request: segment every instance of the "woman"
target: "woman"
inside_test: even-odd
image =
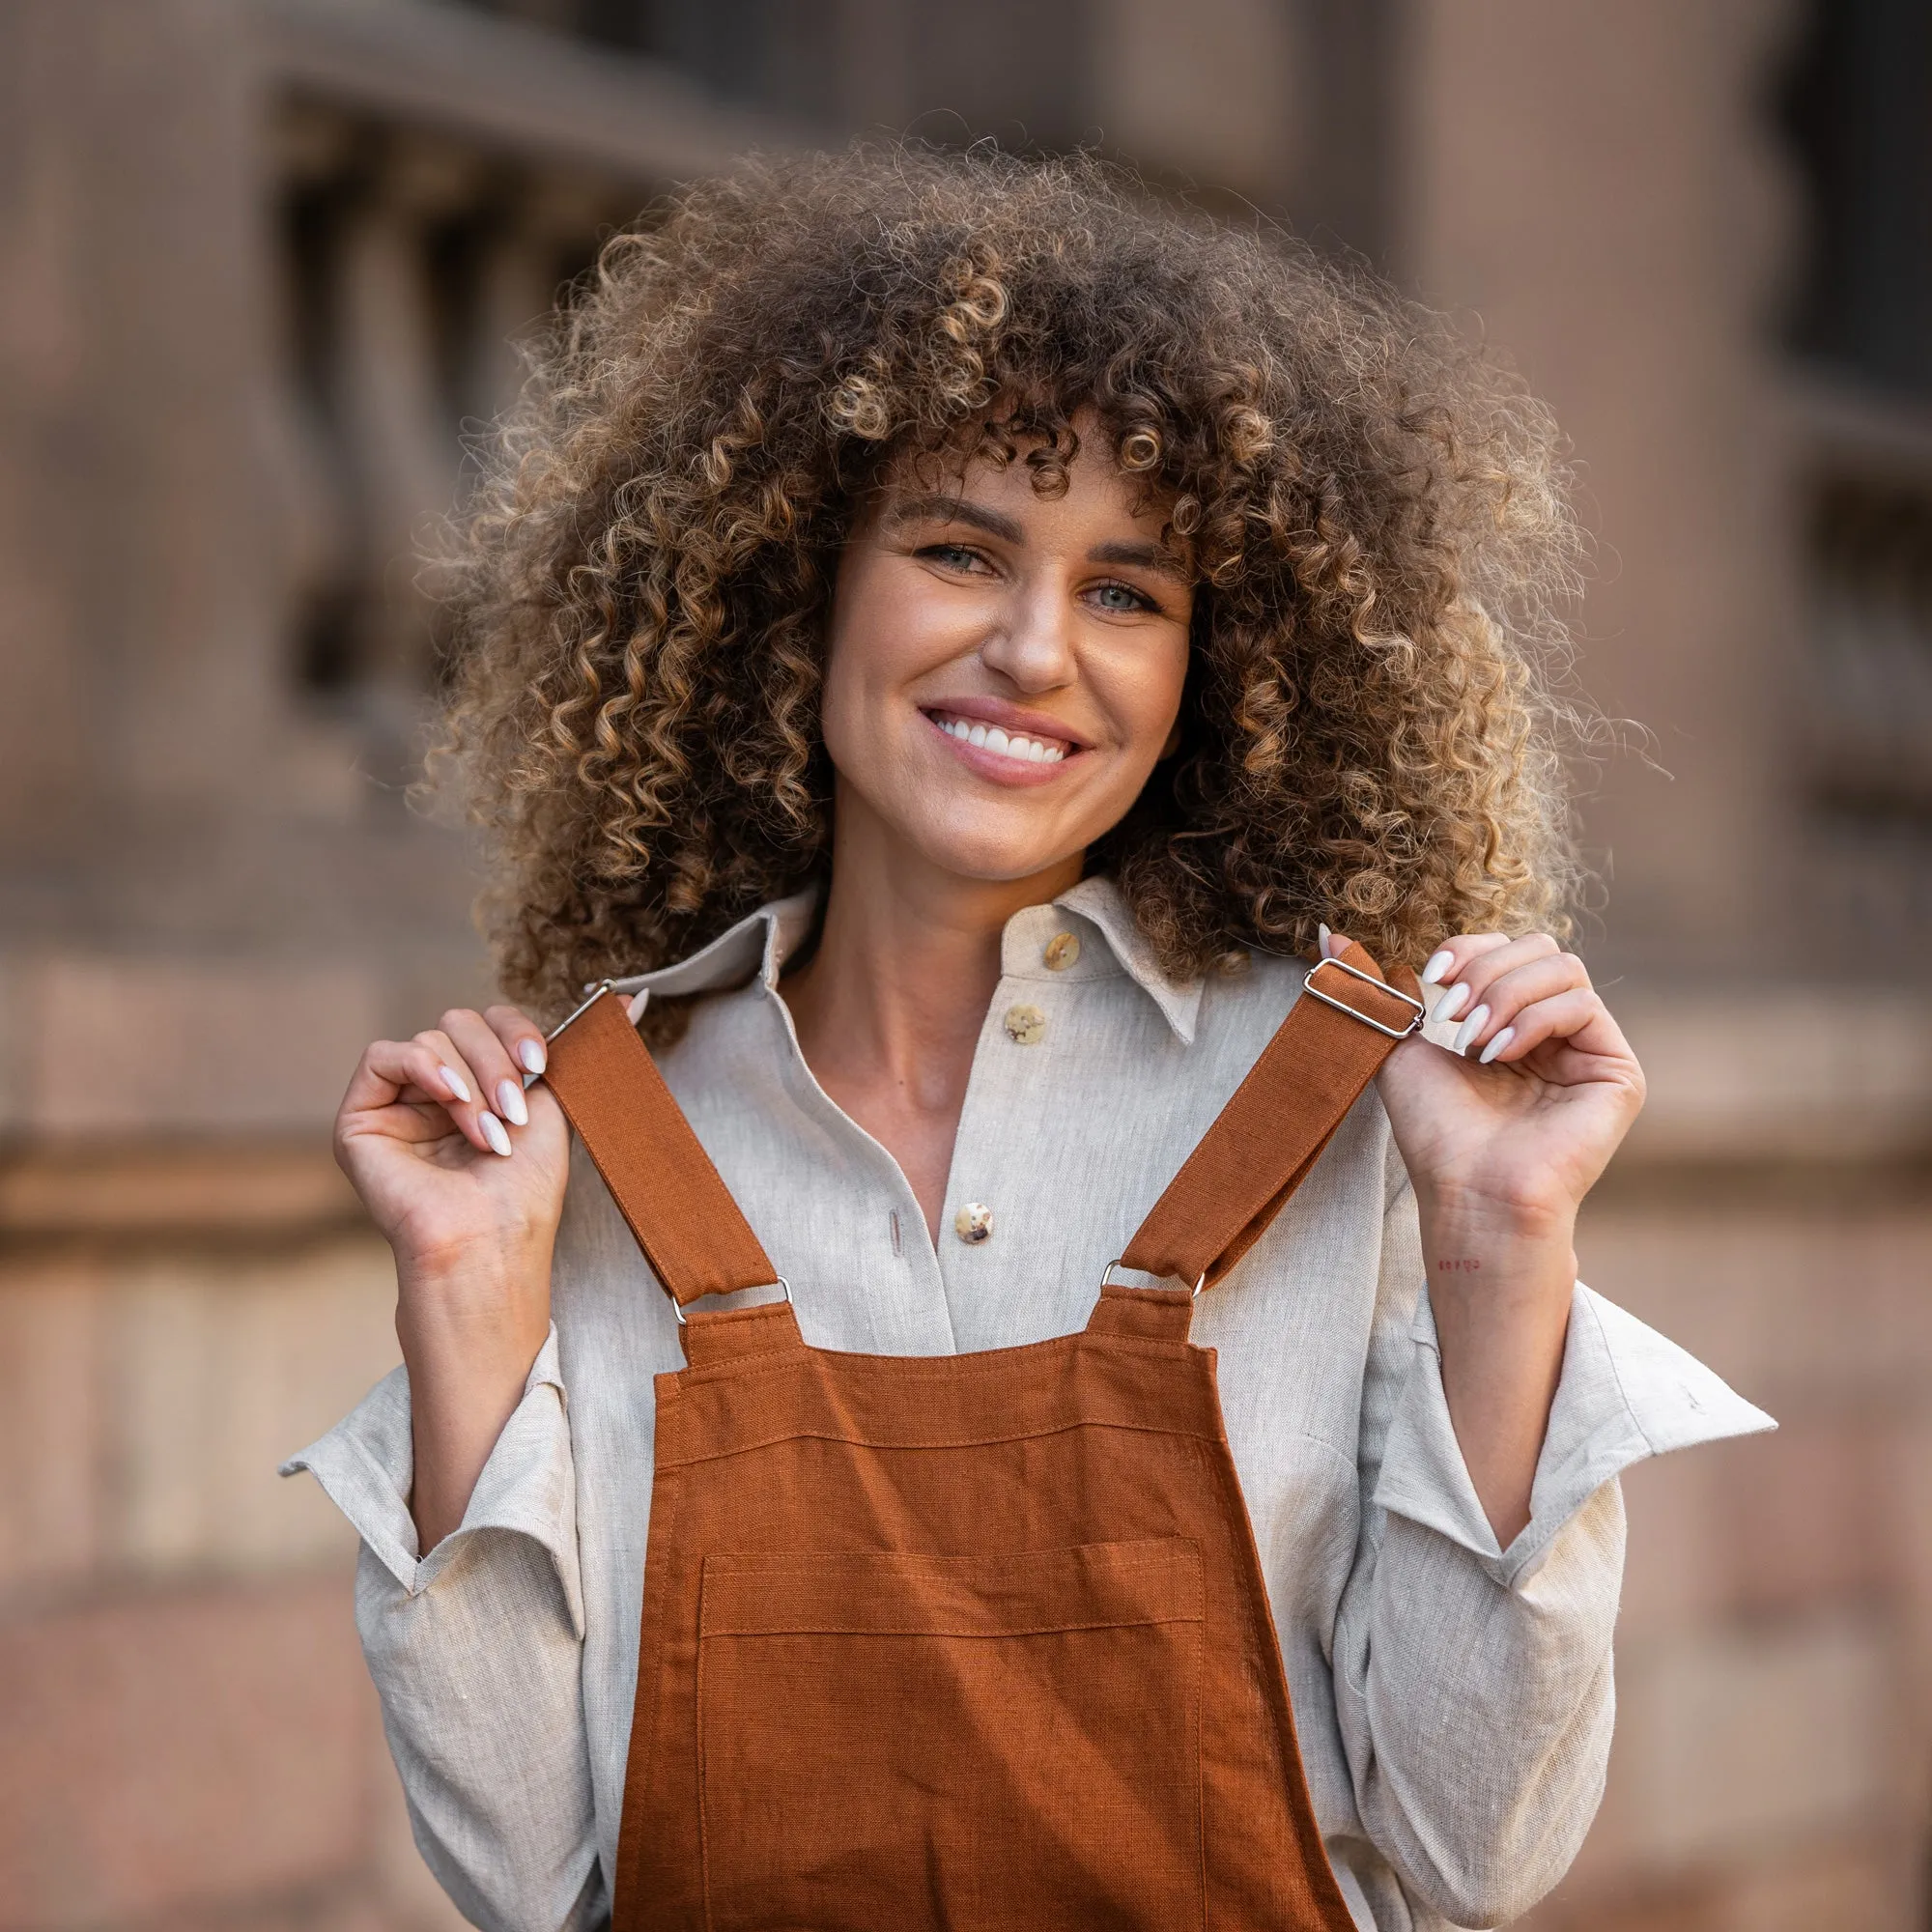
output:
[[[632,1924],[1490,1924],[1526,1910],[1567,1868],[1602,1790],[1623,1537],[1617,1471],[1646,1454],[1767,1425],[1702,1367],[1575,1282],[1575,1214],[1641,1104],[1642,1073],[1559,923],[1570,872],[1543,652],[1573,548],[1544,413],[1422,315],[1278,242],[1147,211],[1087,165],[894,153],[753,166],[682,195],[658,226],[614,241],[510,425],[463,547],[454,753],[496,855],[495,935],[509,1005],[367,1050],[338,1120],[338,1155],[396,1253],[404,1367],[303,1458],[361,1532],[357,1616],[424,1856],[479,1925]],[[1002,1416],[998,1365],[1067,1360],[1107,1269],[1092,1322],[1211,1401],[1215,1344],[1224,1426],[1121,1489],[1126,1517],[1183,1465],[1236,1473],[1197,1536],[1087,1528],[1045,1430],[994,1429],[928,1515],[876,1551],[827,1498],[943,1463],[909,1389]],[[995,1544],[1003,1563],[1147,1565],[1175,1581],[1170,1605],[1023,1626],[1106,1629],[1124,1645],[1041,1678],[924,1611],[917,1643],[882,1608],[915,1573],[980,1634],[1034,1587],[971,1568]],[[695,1394],[752,1335],[774,1374],[887,1378],[901,1433],[772,1424],[792,1461],[675,1453]],[[729,1198],[673,1117],[633,1172],[596,1144],[609,1123],[543,1031],[613,978]],[[752,1548],[869,1564],[837,1618],[712,1628]],[[1148,1239],[1190,1172],[1244,1186],[1278,1120],[1316,1151],[1183,1266]],[[668,1306],[542,1075],[554,1049],[559,1087],[673,1295],[784,1277],[784,1298],[722,1322]],[[656,1082],[606,996],[588,1075],[640,1109]],[[734,1274],[686,1278],[649,1224],[677,1214],[752,1258]],[[1205,1613],[1207,1663],[1241,1680],[1172,1701],[1183,1653],[1132,1648]],[[782,1489],[771,1523],[695,1537],[665,1498],[729,1514]],[[1326,1117],[1305,1057],[1317,1037],[1357,1068]],[[1421,969],[1433,1037],[1415,1035],[1377,970]],[[1236,1733],[1285,1680],[1294,1723]],[[968,1679],[994,1656],[1006,1678],[986,1722]],[[1166,1769],[1167,1735],[1219,1728]]]

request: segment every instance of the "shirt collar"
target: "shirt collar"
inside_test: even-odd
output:
[[[1183,1045],[1193,1042],[1203,992],[1202,980],[1177,980],[1167,975],[1134,919],[1127,902],[1111,878],[1096,873],[1056,897],[1055,906],[1077,914],[1097,928],[1122,971],[1151,997]]]
[[[612,980],[613,989],[630,996],[641,992],[671,997],[685,997],[739,987],[758,978],[767,988],[776,987],[784,962],[810,931],[817,896],[815,887],[765,905],[738,921],[697,952],[671,965]]]
[[[1003,970],[1032,978],[1041,956],[1043,928],[1060,929],[1065,923],[1055,913],[1071,913],[1097,931],[1117,967],[1148,993],[1182,1044],[1192,1044],[1203,990],[1202,980],[1176,981],[1164,972],[1114,882],[1099,874],[1083,880],[1046,906],[1025,908],[1009,921],[1003,939]],[[775,989],[784,962],[810,931],[817,898],[816,888],[772,902],[740,920],[696,952],[669,966],[612,980],[620,993],[685,997],[742,987],[755,979]],[[1084,972],[1053,977],[1098,977],[1093,965]]]

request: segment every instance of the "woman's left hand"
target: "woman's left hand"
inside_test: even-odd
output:
[[[1454,1052],[1416,1036],[1402,1043],[1385,1063],[1378,1084],[1396,1139],[1419,1197],[1492,1219],[1530,1227],[1569,1219],[1602,1173],[1644,1102],[1643,1071],[1578,958],[1542,932],[1516,938],[1480,932],[1448,940],[1423,969],[1426,981],[1447,987],[1432,1018],[1457,1024]]]

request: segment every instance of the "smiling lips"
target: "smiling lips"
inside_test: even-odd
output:
[[[1019,764],[1053,764],[1063,761],[1071,748],[1066,740],[1010,732],[998,725],[936,709],[926,714],[938,728],[954,738]]]

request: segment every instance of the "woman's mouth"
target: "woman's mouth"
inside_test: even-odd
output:
[[[942,731],[955,739],[1020,765],[1049,765],[1061,762],[1073,748],[1069,741],[1043,735],[1009,731],[998,725],[934,708],[924,714]]]

